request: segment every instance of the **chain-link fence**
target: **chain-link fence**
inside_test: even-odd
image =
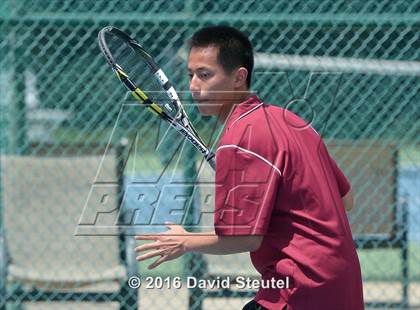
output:
[[[182,96],[194,124],[207,142],[214,140],[210,135],[220,129],[215,120],[201,117],[189,102],[185,41],[201,26],[213,24],[229,24],[249,34],[256,54],[252,89],[266,102],[291,109],[312,123],[325,139],[332,153],[351,180],[356,193],[357,206],[350,217],[362,267],[366,304],[386,308],[420,307],[420,199],[419,195],[420,155],[419,111],[420,69],[420,1],[297,1],[192,1],[89,0],[81,1],[2,0],[0,4],[0,142],[1,146],[0,227],[0,307],[25,307],[29,309],[85,309],[115,307],[155,309],[239,309],[255,293],[242,290],[208,290],[187,288],[187,276],[203,279],[240,275],[255,276],[246,255],[219,257],[189,255],[151,271],[133,261],[133,229],[144,229],[152,221],[195,221],[199,215],[210,230],[212,222],[211,173],[206,167],[200,175],[201,186],[194,186],[200,165],[200,156],[176,134],[139,106],[125,105],[125,91],[107,65],[98,48],[97,33],[104,26],[113,25],[129,32],[153,54]],[[139,275],[143,281],[162,279],[162,289],[133,289],[127,286],[127,278]],[[170,284],[177,276],[185,284],[179,289]]]

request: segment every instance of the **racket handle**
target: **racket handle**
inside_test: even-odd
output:
[[[216,168],[215,155],[214,153],[210,153],[209,156],[208,156],[205,158],[213,170],[217,169]]]

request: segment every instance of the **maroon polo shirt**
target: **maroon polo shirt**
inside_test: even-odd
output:
[[[240,235],[263,235],[261,247],[251,253],[251,260],[268,287],[260,288],[254,299],[267,309],[282,309],[286,304],[288,309],[326,309],[355,310],[364,308],[360,267],[349,224],[341,198],[350,190],[350,184],[328,152],[319,134],[303,120],[291,112],[276,106],[264,104],[255,95],[235,107],[226,124],[216,154],[216,183],[215,228],[216,234],[225,236]],[[269,283],[272,278],[289,281],[289,288],[274,287]]]

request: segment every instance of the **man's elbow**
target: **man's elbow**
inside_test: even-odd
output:
[[[249,251],[256,251],[260,246],[262,242],[263,236],[253,235],[248,237],[248,241]]]
[[[346,195],[342,197],[342,201],[345,209],[347,211],[349,211],[353,209],[354,201],[352,190],[349,190],[349,191]]]

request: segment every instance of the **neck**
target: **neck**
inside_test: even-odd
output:
[[[224,105],[219,115],[218,119],[220,123],[224,124],[234,109],[236,105],[241,103],[249,98],[251,94],[248,90],[246,91],[242,91],[237,93],[237,96],[232,100],[228,103]]]

